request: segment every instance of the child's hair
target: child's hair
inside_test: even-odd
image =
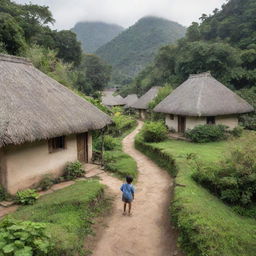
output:
[[[129,184],[131,184],[133,180],[133,179],[131,176],[127,176],[126,178],[126,182]]]

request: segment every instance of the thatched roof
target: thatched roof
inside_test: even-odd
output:
[[[154,111],[159,112],[179,115],[196,116],[213,116],[245,113],[253,111],[253,107],[240,97],[225,86],[212,77],[210,73],[206,72],[207,73],[203,73],[195,75],[190,75],[189,79],[187,80],[177,88],[168,96],[161,102],[155,107]]]
[[[89,130],[100,129],[112,122],[108,116],[93,105],[77,95],[70,90],[37,69],[30,62],[25,59],[7,55],[0,55],[0,87],[1,91],[0,96],[0,147],[9,144],[20,144],[26,142],[31,142],[36,140],[52,138],[58,136],[85,132]]]
[[[134,103],[138,100],[138,96],[135,94],[129,94],[131,95],[127,95],[124,99],[125,105],[126,103],[125,108],[128,108]]]
[[[102,100],[102,104],[106,106],[120,106],[125,105],[125,102],[122,96],[119,95],[115,96],[113,95],[114,91],[104,91],[103,93]]]
[[[131,105],[132,108],[139,109],[146,109],[148,108],[148,104],[157,96],[158,92],[161,87],[157,86],[156,86],[154,87],[153,87],[145,94],[138,99],[135,103]]]

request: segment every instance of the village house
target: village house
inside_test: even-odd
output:
[[[138,100],[138,96],[135,94],[129,94],[131,95],[127,95],[124,99],[125,104],[125,108],[130,108],[132,104],[133,104]]]
[[[148,105],[158,94],[158,92],[161,87],[157,86],[153,87],[142,96],[134,103],[130,106],[135,109],[139,112],[139,117],[143,120],[147,118],[147,115]]]
[[[166,124],[170,130],[174,130],[180,133],[184,133],[188,129],[193,129],[196,125],[211,124],[220,124],[225,125],[232,129],[238,126],[238,115],[254,111],[253,107],[240,97],[210,75],[210,71],[195,75],[190,75],[190,77],[154,108],[154,112],[166,113]]]
[[[0,183],[9,193],[13,194],[17,191],[27,188],[37,183],[47,174],[51,174],[56,177],[61,174],[67,162],[72,162],[78,160],[85,163],[91,161],[92,155],[92,140],[91,131],[102,128],[111,123],[110,117],[88,102],[71,91],[67,88],[37,69],[27,59],[6,55],[0,55]]]
[[[114,92],[116,92],[112,89],[108,90],[106,90],[102,92],[102,104],[108,107],[123,106],[126,104],[123,97],[119,95],[114,96]]]

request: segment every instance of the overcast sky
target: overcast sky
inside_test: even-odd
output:
[[[134,24],[139,18],[149,15],[154,15],[178,22],[185,26],[189,26],[194,21],[198,21],[198,19],[202,13],[210,14],[216,8],[220,8],[222,4],[226,2],[226,0],[14,0],[18,3],[27,3],[31,2],[36,4],[49,6],[52,13],[56,21],[53,28],[60,29],[70,29],[79,21],[100,21],[118,24],[124,27],[128,27]]]

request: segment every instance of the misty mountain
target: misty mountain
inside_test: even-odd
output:
[[[85,52],[91,53],[95,52],[98,48],[107,43],[117,36],[117,35],[125,29],[121,27],[121,26],[113,24],[109,24],[102,22],[78,22],[71,30],[77,34],[77,39],[82,43],[82,47]]]

